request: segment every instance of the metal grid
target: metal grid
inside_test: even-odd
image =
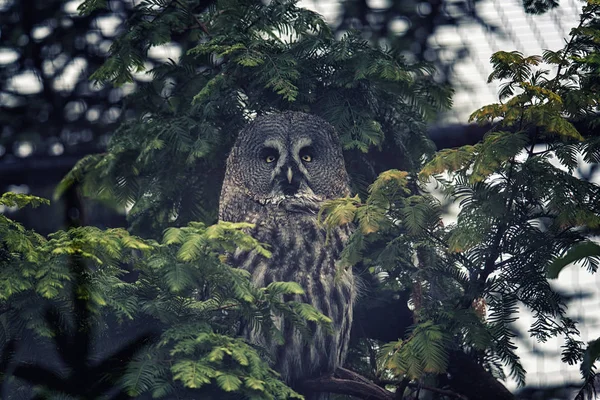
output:
[[[577,25],[583,3],[576,0],[563,0],[559,8],[542,15],[526,15],[520,0],[485,0],[475,4],[476,12],[488,25],[495,26],[497,30],[486,29],[483,25],[474,21],[456,26],[440,26],[429,39],[429,45],[437,54],[440,63],[450,63],[457,59],[456,52],[467,50],[467,56],[450,66],[449,79],[456,91],[452,110],[440,118],[439,125],[466,124],[471,113],[481,107],[498,101],[497,94],[499,87],[497,83],[487,84],[487,77],[493,71],[489,59],[493,53],[500,50],[510,51],[517,50],[526,55],[541,55],[544,49],[557,50],[562,48],[571,28]],[[580,380],[579,365],[568,366],[560,361],[562,339],[558,338],[541,344],[528,337],[527,332],[534,318],[523,308],[515,325],[524,335],[518,342],[518,352],[527,371],[527,386],[539,387],[577,384]],[[554,285],[565,294],[586,293],[587,297],[571,302],[568,315],[580,321],[581,338],[585,343],[600,336],[600,274],[593,275],[576,265],[565,269]],[[340,5],[338,1],[303,0],[300,4],[321,13],[329,23],[336,25],[339,19]],[[376,3],[381,3],[381,7],[389,6],[388,1],[369,1],[371,8],[377,7]],[[516,382],[509,380],[506,385],[512,390],[517,390]]]
[[[476,4],[476,12],[488,25],[499,27],[498,31],[493,32],[474,22],[454,27],[446,26],[439,29],[430,39],[430,45],[442,53],[456,51],[464,46],[468,49],[469,54],[453,66],[450,80],[456,89],[453,108],[446,118],[447,122],[466,123],[471,112],[484,105],[497,102],[497,91],[499,86],[495,83],[487,84],[487,77],[492,71],[489,59],[494,52],[501,50],[509,51],[516,50],[526,55],[541,55],[544,49],[557,50],[562,48],[571,28],[577,25],[582,3],[575,0],[563,1],[560,7],[543,15],[529,15],[524,12],[520,1],[487,0]]]
[[[497,102],[498,83],[487,84],[487,77],[492,71],[489,60],[493,52],[500,50],[516,50],[528,55],[541,54],[544,49],[557,50],[562,48],[571,28],[577,26],[582,3],[575,0],[563,1],[560,7],[543,15],[526,15],[520,1],[488,0],[477,4],[477,14],[489,24],[501,28],[501,33],[492,32],[475,23],[452,27],[443,27],[430,39],[432,47],[451,52],[454,47],[466,46],[469,52],[468,56],[453,66],[450,80],[456,89],[453,108],[443,120],[452,123],[466,123],[471,112],[484,105]],[[580,378],[579,365],[568,366],[560,361],[562,339],[558,338],[544,343],[539,343],[526,336],[519,340],[519,354],[528,373],[527,386],[554,386],[578,382]],[[575,265],[564,270],[555,284],[556,288],[566,293],[587,293],[588,297],[573,301],[569,307],[569,315],[580,321],[581,339],[585,342],[600,337],[600,281],[599,274],[594,275]],[[522,310],[516,325],[525,334],[534,319],[527,310]],[[510,389],[516,389],[516,383],[509,380],[508,385]]]

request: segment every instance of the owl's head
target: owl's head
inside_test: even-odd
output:
[[[349,194],[347,173],[345,168],[341,145],[333,127],[322,119],[316,116],[298,112],[283,112],[285,113],[265,115],[257,118],[241,131],[227,161],[225,180],[221,200],[233,188],[227,186],[235,185],[237,193],[243,193],[259,203],[285,205],[321,201],[345,196]]]

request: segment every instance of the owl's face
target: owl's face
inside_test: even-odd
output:
[[[288,112],[280,114],[263,116],[258,118],[241,132],[228,160],[225,180],[243,189],[245,193],[261,204],[277,204],[307,201],[318,202],[348,195],[348,179],[344,164],[341,146],[333,127],[319,117],[307,114],[294,112]]]

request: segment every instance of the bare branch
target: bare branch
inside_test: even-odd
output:
[[[403,389],[407,387],[428,391],[449,397],[464,400],[471,398],[483,398],[484,394],[493,400],[510,400],[515,398],[504,386],[466,356],[461,353],[461,357],[453,356],[463,364],[458,368],[469,366],[470,377],[477,376],[481,382],[467,384],[462,380],[469,379],[469,376],[457,377],[450,381],[456,380],[459,385],[452,385],[454,390],[443,389],[422,385],[415,382],[397,381],[383,381],[379,383],[394,385],[398,388],[397,393],[393,393],[378,385],[357,373],[343,368],[338,368],[333,375],[324,376],[316,379],[304,381],[301,386],[301,391],[307,393],[333,393],[353,396],[365,400],[395,400],[402,399]],[[460,392],[456,391],[459,387],[466,390]]]
[[[311,380],[304,381],[302,385],[302,391],[307,392],[322,392],[342,394],[354,396],[364,400],[395,400],[395,394],[377,385],[356,373],[342,368],[338,368],[333,376],[326,376]]]

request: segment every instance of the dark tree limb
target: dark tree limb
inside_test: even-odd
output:
[[[467,400],[466,396],[452,391],[426,386],[420,385],[416,383],[409,383],[402,385],[403,382],[389,382],[401,388],[397,393],[393,393],[379,386],[357,373],[343,368],[338,368],[332,376],[325,376],[317,379],[305,381],[301,388],[305,391],[311,392],[324,392],[348,395],[354,396],[364,400],[394,400],[401,399],[404,388],[408,387],[421,389],[444,395],[449,397]]]
[[[343,368],[337,368],[334,374],[334,376],[338,377],[342,379],[346,379],[354,381],[361,382],[368,384],[374,384],[371,381],[359,374],[353,371]]]
[[[501,400],[515,400],[514,395],[480,366],[463,353],[455,352],[450,358],[456,363],[450,366],[448,372],[455,375],[449,380],[451,390],[425,386],[411,382],[406,382],[403,386],[401,382],[388,382],[398,386],[400,395],[391,392],[374,383],[357,373],[343,368],[338,368],[333,375],[324,376],[316,379],[304,381],[301,386],[301,391],[307,393],[317,393],[322,392],[349,395],[365,400],[394,400],[401,399],[403,389],[407,387],[420,389],[462,400],[472,399]],[[464,370],[465,373],[458,373],[458,370]]]
[[[370,381],[358,374],[351,371],[340,368],[335,371],[334,376],[325,376],[315,379],[304,381],[301,387],[303,392],[309,392],[313,393],[322,392],[341,394],[354,396],[364,400],[395,400],[394,394]]]

